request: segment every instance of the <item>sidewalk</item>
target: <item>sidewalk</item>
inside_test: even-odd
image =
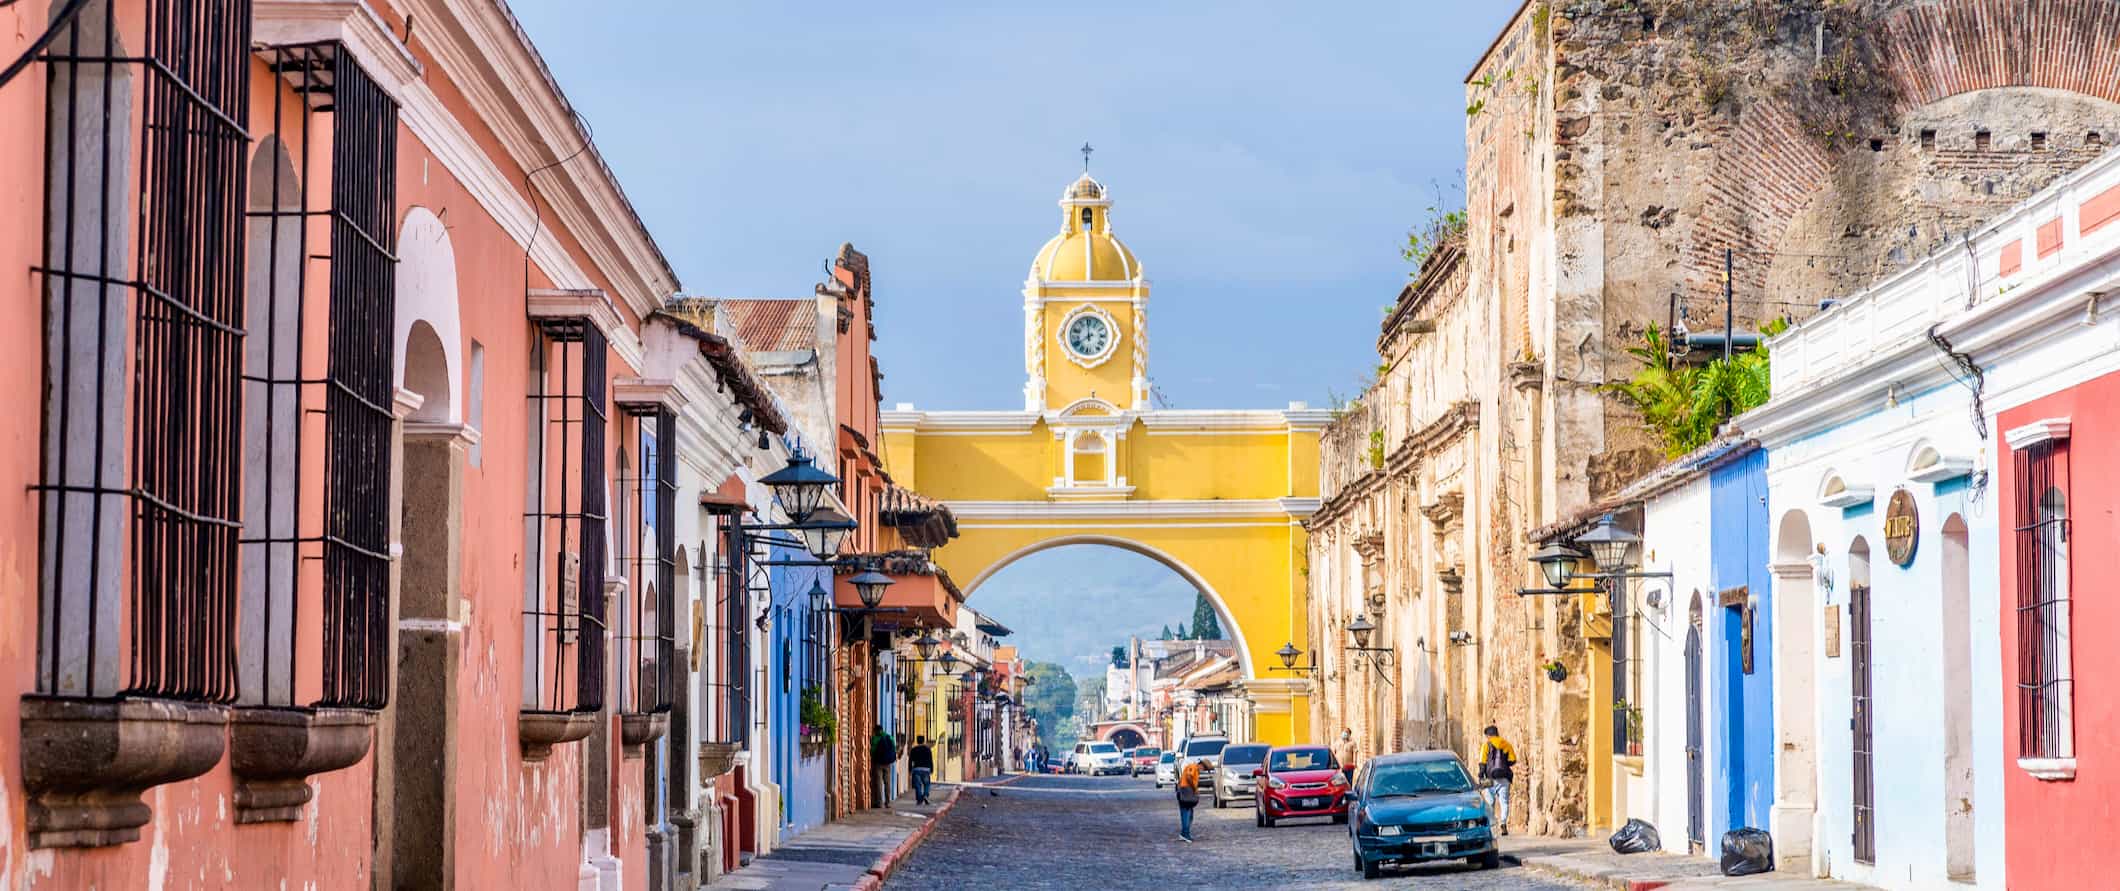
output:
[[[755,858],[750,864],[703,887],[716,891],[819,891],[823,889],[872,889],[878,887],[904,857],[917,848],[942,815],[950,810],[964,789],[1008,781],[1018,775],[1009,775],[961,785],[935,783],[929,805],[915,805],[910,792],[894,801],[891,807],[859,812],[841,820],[830,822],[786,840],[770,853]]]
[[[1517,859],[1525,867],[1625,891],[1724,889],[1760,889],[1764,891],[1858,891],[1869,886],[1777,872],[1741,877],[1721,876],[1718,861],[1707,857],[1689,857],[1669,853],[1617,854],[1601,839],[1568,839],[1511,836],[1500,840],[1503,854]]]

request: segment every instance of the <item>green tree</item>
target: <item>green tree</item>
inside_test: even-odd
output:
[[[1167,641],[1175,638],[1172,630],[1167,623],[1162,628],[1161,634],[1159,639]]]
[[[1176,639],[1181,640],[1189,640],[1194,639],[1187,630],[1187,626],[1181,622],[1178,627],[1176,633]]]
[[[1073,735],[1062,736],[1063,726],[1073,718],[1077,693],[1075,680],[1066,668],[1056,663],[1044,662],[1027,662],[1026,673],[1038,680],[1028,687],[1025,695],[1026,709],[1039,720],[1040,739],[1050,748],[1058,748],[1058,739],[1072,741]]]
[[[1219,623],[1218,615],[1202,591],[1197,594],[1192,624],[1193,634],[1191,639],[1200,640],[1223,640],[1224,635]]]
[[[1111,662],[1114,667],[1122,668],[1126,668],[1130,667],[1127,652],[1127,647],[1124,645],[1113,645],[1111,652]]]

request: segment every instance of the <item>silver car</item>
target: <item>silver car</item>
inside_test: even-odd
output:
[[[1156,788],[1160,789],[1168,785],[1175,785],[1177,780],[1178,760],[1178,754],[1174,751],[1164,751],[1159,758],[1155,770],[1155,782]]]
[[[1271,747],[1263,744],[1230,744],[1222,750],[1213,791],[1213,806],[1217,808],[1226,807],[1232,800],[1255,798],[1257,779],[1252,772],[1261,768]]]
[[[1198,764],[1200,769],[1200,781],[1204,787],[1212,786],[1216,779],[1216,769],[1221,751],[1228,745],[1227,738],[1220,736],[1205,736],[1188,739],[1182,744],[1177,769],[1181,771],[1194,764]]]

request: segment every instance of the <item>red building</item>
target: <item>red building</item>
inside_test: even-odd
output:
[[[2026,212],[1982,235],[1982,296],[1964,326],[1940,325],[1942,336],[1979,368],[1995,456],[1989,497],[1997,513],[2002,737],[2003,808],[2006,816],[2006,885],[2011,888],[2092,887],[2120,835],[2120,765],[2110,760],[2120,735],[2120,702],[2101,686],[2120,670],[2120,602],[2105,594],[2104,560],[2120,547],[2120,350],[2120,315],[2103,307],[2120,283],[2113,270],[2120,254],[2120,154],[2110,152],[2027,201]]]

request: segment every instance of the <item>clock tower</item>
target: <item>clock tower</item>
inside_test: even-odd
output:
[[[1025,411],[1045,413],[1095,408],[1100,402],[1120,411],[1145,411],[1150,408],[1146,318],[1149,285],[1135,256],[1112,234],[1109,192],[1086,172],[1068,187],[1058,203],[1063,212],[1060,230],[1037,253],[1024,286],[1026,370]]]

